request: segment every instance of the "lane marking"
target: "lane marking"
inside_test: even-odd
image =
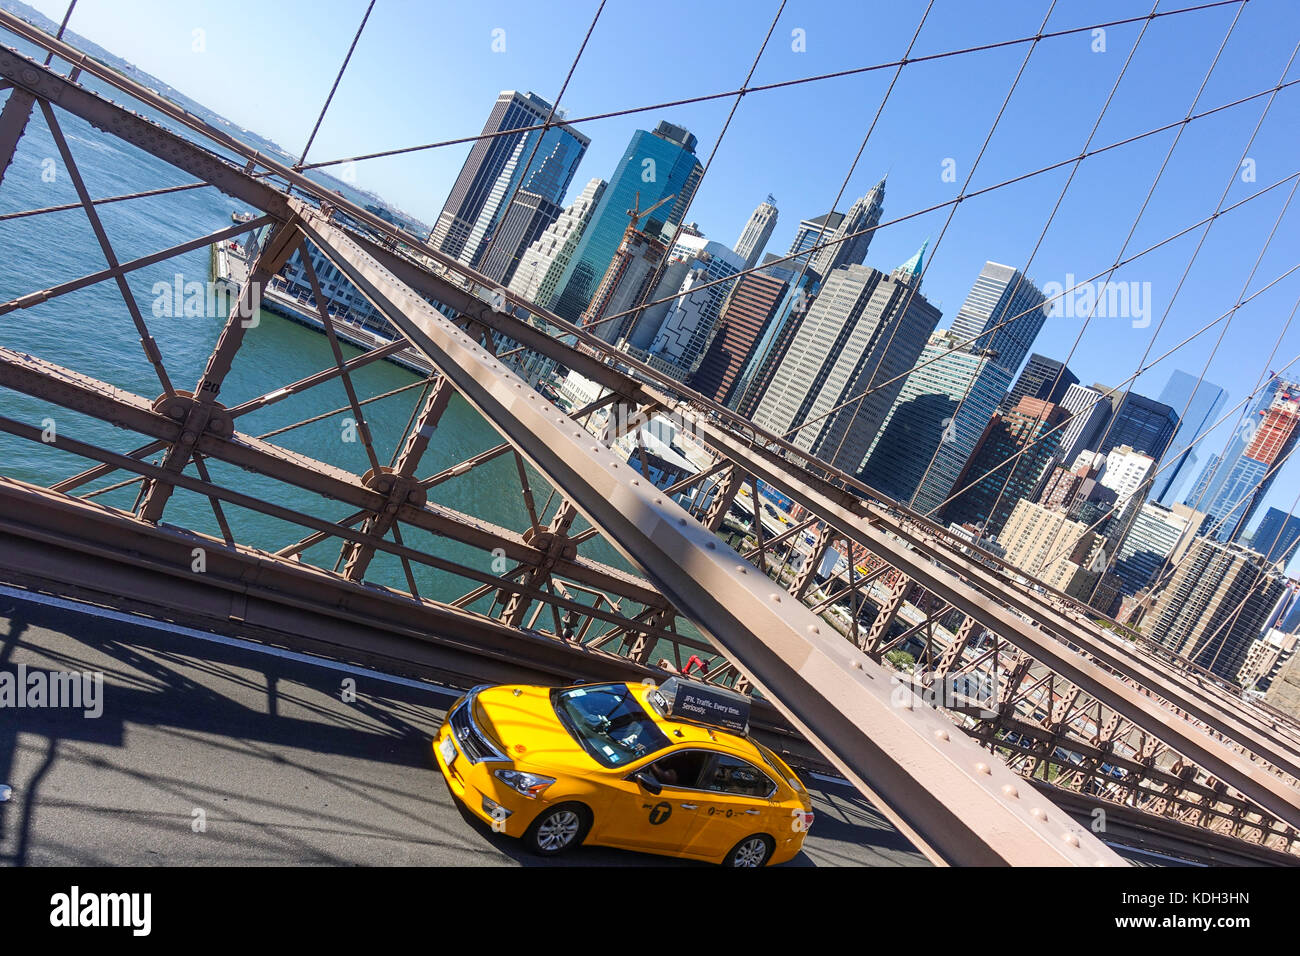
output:
[[[444,696],[453,700],[464,692],[429,682],[399,676],[304,653],[270,646],[247,640],[220,635],[72,600],[33,592],[0,583],[0,595],[31,603],[53,607],[97,618],[115,621],[166,633],[194,638],[255,653],[417,689]]]

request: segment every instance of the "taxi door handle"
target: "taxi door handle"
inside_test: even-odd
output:
[[[756,809],[748,809],[743,812],[749,815],[759,815],[760,811]]]
[[[694,804],[682,803],[680,805],[681,809],[686,810],[694,810],[698,808],[698,804]]]

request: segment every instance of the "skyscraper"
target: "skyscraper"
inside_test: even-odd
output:
[[[508,289],[524,297],[542,309],[550,309],[557,294],[556,285],[567,266],[588,222],[607,186],[603,179],[595,178],[589,181],[581,193],[525,252],[516,271],[508,283]]]
[[[998,364],[1013,375],[1027,355],[1046,318],[1043,293],[1017,269],[989,261],[985,264],[951,326],[951,332],[961,340],[972,340],[969,347],[996,352]]]
[[[1029,358],[1019,377],[1000,407],[1004,410],[1014,407],[1025,396],[1059,404],[1069,386],[1078,384],[1079,380],[1062,362],[1034,353]]]
[[[1019,500],[1032,498],[1037,492],[1046,471],[1054,460],[1060,438],[1060,430],[1055,428],[1063,419],[1063,412],[1056,406],[1038,399],[1024,398],[1008,413],[994,415],[969,462],[956,483],[957,495],[945,511],[946,520],[954,523],[980,525],[986,535],[997,536]]]
[[[638,130],[633,135],[557,286],[560,290],[552,309],[562,317],[573,322],[585,311],[622,241],[628,224],[628,211],[638,203],[641,210],[649,210],[662,200],[669,200],[641,224],[642,231],[651,236],[659,235],[666,223],[679,223],[699,183],[703,169],[695,155],[696,137],[683,128],[667,122],[660,122],[653,132]]]
[[[832,271],[843,265],[863,264],[874,234],[874,228],[880,221],[885,193],[885,181],[883,177],[867,194],[855,201],[833,232],[819,240],[813,235],[813,244],[830,243],[811,255],[810,267],[825,282]]]
[[[754,211],[743,230],[734,248],[735,253],[744,261],[743,269],[752,268],[759,260],[776,226],[778,214],[774,198],[769,195],[766,201],[760,204]]]
[[[1178,413],[1168,405],[1130,391],[1122,400],[1117,392],[1110,396],[1112,407],[1118,404],[1107,429],[1103,429],[1099,448],[1092,449],[1106,453],[1117,447],[1126,445],[1149,455],[1159,463],[1168,448],[1178,422]]]
[[[950,329],[940,340],[933,337],[922,356],[922,366],[910,375],[875,442],[864,477],[869,483],[927,513],[944,503],[1006,392],[1008,384],[1045,319],[1041,306],[1044,296],[1016,270],[989,261],[982,269]],[[995,325],[1003,316],[1027,312],[1016,323],[987,336],[1001,347],[966,344],[965,340]],[[956,330],[959,322],[966,334]]]
[[[781,435],[803,422],[815,422],[792,437],[793,444],[853,474],[862,466],[871,440],[901,388],[904,376],[915,364],[941,313],[916,290],[923,264],[920,252],[889,275],[864,266],[850,265],[834,270],[829,276],[778,365],[753,417],[756,424]],[[864,399],[851,401],[871,387],[876,389]]]
[[[699,237],[684,237],[673,247],[672,256],[689,261],[688,272],[677,291],[681,295],[672,302],[649,350],[651,358],[666,364],[655,366],[683,381],[696,371],[714,335],[723,305],[732,287],[732,283],[714,281],[735,275],[744,266],[739,254],[719,243]]]
[[[696,373],[688,383],[693,389],[724,404],[730,399],[744,368],[753,356],[760,341],[775,318],[788,287],[787,283],[778,277],[760,271],[750,273],[740,278],[725,304],[718,323],[718,330]]]
[[[1183,501],[1190,506],[1206,512],[1221,515],[1230,511],[1232,506],[1225,501],[1222,505],[1218,503],[1228,479],[1239,459],[1244,453],[1258,421],[1271,405],[1274,397],[1285,383],[1275,376],[1265,382],[1259,389],[1253,405],[1230,437],[1226,447],[1211,456]]]
[[[1181,370],[1175,370],[1159,396],[1159,401],[1171,407],[1181,416],[1180,425],[1165,456],[1166,469],[1157,477],[1152,496],[1168,507],[1176,500],[1179,488],[1192,472],[1197,457],[1192,444],[1214,425],[1226,400],[1226,392],[1218,386],[1203,380]]]
[[[1271,506],[1258,524],[1251,539],[1252,549],[1263,554],[1270,561],[1278,563],[1284,567],[1291,561],[1300,545],[1300,516],[1293,515]]]
[[[1253,641],[1259,637],[1268,618],[1285,591],[1285,577],[1260,555],[1236,545],[1199,537],[1162,590],[1142,625],[1154,641],[1233,682]]]
[[[1127,595],[1133,595],[1150,585],[1160,568],[1177,563],[1190,547],[1203,516],[1183,505],[1168,508],[1155,502],[1145,502],[1140,508],[1117,551],[1114,572],[1123,582],[1122,592]]]
[[[992,353],[956,347],[960,340],[947,329],[932,334],[918,361],[918,367],[907,379],[870,447],[862,477],[869,485],[925,514],[939,507],[946,499],[992,417],[1010,381],[1010,373],[994,362]]]
[[[785,264],[797,270],[811,257],[808,250],[833,236],[837,228],[844,219],[844,214],[833,211],[811,219],[802,220],[786,256],[796,256]]]
[[[488,241],[496,235],[512,194],[518,189],[534,195],[532,214],[513,219],[509,233],[500,235],[500,244],[516,243],[509,251],[502,250],[497,262],[517,263],[519,251],[538,236],[554,217],[590,140],[565,124],[498,136],[502,131],[540,125],[550,116],[552,105],[534,93],[502,90],[483,128],[483,137],[474,143],[430,235],[430,243],[444,253],[471,267],[478,267]]]
[[[1100,386],[1090,387],[1075,384],[1067,388],[1058,406],[1070,416],[1068,423],[1062,429],[1058,457],[1063,464],[1071,466],[1080,452],[1087,450],[1095,450],[1093,446],[1099,438],[1112,410],[1111,402],[1103,393]]]
[[[1300,391],[1291,383],[1280,381],[1267,408],[1257,410],[1240,431],[1247,444],[1228,472],[1227,479],[1205,509],[1208,515],[1203,533],[1211,534],[1220,541],[1238,539],[1274,481],[1278,471],[1293,449],[1300,434]]]

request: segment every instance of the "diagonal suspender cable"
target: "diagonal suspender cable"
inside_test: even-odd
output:
[[[1184,124],[1175,134],[1119,250],[1114,264],[1107,273],[1071,348],[1053,382],[1051,392],[1057,388],[1067,366],[1085,335],[1095,315],[1100,296],[1111,280],[1149,206],[1151,200],[1186,129]],[[1205,74],[1187,111],[1189,117],[1194,112],[1239,22],[1244,6],[1239,6]],[[1032,445],[1028,444],[1015,455],[992,506],[985,517],[985,523],[994,518],[1025,452]],[[929,513],[935,513],[993,473],[994,469],[978,477],[955,495],[951,495],[943,504]],[[1046,404],[1037,417],[1033,429],[1041,426],[1048,412]],[[1221,199],[1214,213],[1221,211]]]
[[[1215,0],[1211,2],[1176,9],[1145,16],[1130,17],[1065,29],[1042,35],[1034,35],[955,49],[927,55],[748,87],[747,93],[762,92],[853,76],[913,63],[928,62],[1018,45],[1041,39],[1051,39],[1136,23],[1145,20],[1178,16],[1245,2],[1249,0]],[[481,139],[512,135],[542,128],[541,123],[491,133],[460,137],[431,143],[379,151],[314,163],[301,168],[308,170],[476,142]],[[689,105],[737,96],[742,90],[728,90],[719,92],[578,117],[567,122],[572,125]]]
[[[866,387],[869,393],[875,383],[875,378],[888,355],[899,328],[905,320],[912,303],[928,272],[968,188],[1019,84],[1034,52],[1038,49],[1039,41],[1035,40],[1029,47],[984,139],[959,192],[956,203],[949,207],[948,214],[934,245],[922,266],[921,274],[910,284],[906,298],[900,309],[900,319],[892,324],[889,338]],[[834,453],[829,460],[835,464],[866,400],[865,392],[855,406]],[[1056,0],[1051,0],[1038,31],[1041,36],[1055,8]],[[847,470],[857,472],[861,466],[860,460]],[[835,427],[833,420],[829,420],[823,429]]]
[[[293,168],[301,170],[311,147],[317,134],[352,56],[374,6],[375,0],[370,1],[339,69],[333,84],[298,161]]]
[[[1081,157],[1072,166],[1065,182],[1032,250],[1019,274],[1015,287],[1006,300],[1006,305],[995,326],[1000,327],[1022,286],[1027,281],[1027,275],[1058,213],[1082,163]],[[1081,156],[1086,153],[1110,106],[1139,48],[1151,21],[1147,20],[1143,25],[1127,55],[1098,114],[1081,150]],[[943,442],[936,447],[909,501],[909,505],[915,506],[916,497],[921,491],[939,457]],[[963,394],[950,419],[955,422],[970,396],[976,382],[976,375],[972,373]],[[1155,0],[1151,12],[1155,12],[1161,0]]]

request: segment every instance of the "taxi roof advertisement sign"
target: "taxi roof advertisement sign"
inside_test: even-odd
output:
[[[704,722],[743,734],[747,731],[749,716],[749,701],[744,697],[725,690],[694,682],[689,682],[670,678],[661,689],[669,701],[672,715],[677,718]]]

